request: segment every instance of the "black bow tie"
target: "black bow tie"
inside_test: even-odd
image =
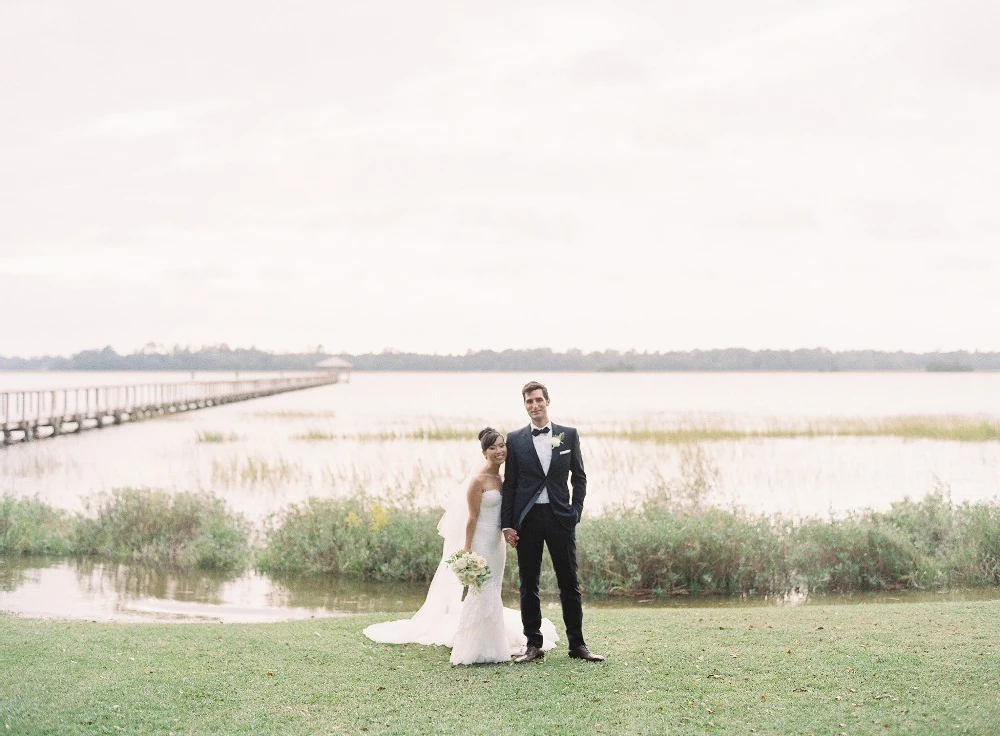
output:
[[[532,429],[531,431],[533,436],[537,436],[541,434],[549,433],[551,428],[547,426],[540,429]]]

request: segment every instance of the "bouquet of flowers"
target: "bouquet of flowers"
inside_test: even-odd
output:
[[[484,558],[475,552],[467,551],[458,551],[449,557],[445,562],[454,573],[462,585],[473,587],[478,591],[490,577],[491,572]]]

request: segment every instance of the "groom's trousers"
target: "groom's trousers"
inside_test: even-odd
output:
[[[541,648],[543,640],[540,630],[542,618],[539,594],[539,582],[543,553],[543,546],[547,546],[559,587],[561,604],[569,648],[573,648],[585,644],[582,633],[582,601],[577,575],[575,528],[567,529],[553,513],[549,504],[535,504],[524,517],[518,533],[519,537],[516,549],[520,576],[520,607],[523,627],[528,644]]]

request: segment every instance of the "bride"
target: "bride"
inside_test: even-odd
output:
[[[472,476],[462,494],[453,499],[437,527],[445,541],[441,561],[430,585],[424,604],[411,619],[374,624],[363,630],[367,637],[379,643],[414,643],[452,646],[451,664],[466,664],[508,662],[511,656],[522,653],[526,644],[519,612],[502,606],[501,589],[506,559],[506,547],[500,528],[501,483],[500,470],[507,453],[503,435],[488,426],[478,434],[485,462],[480,472]],[[479,591],[470,586],[466,599],[462,600],[462,586],[444,561],[457,550],[473,551],[484,557],[490,569],[490,577]],[[558,638],[554,626],[546,619],[542,622],[543,650],[553,649]]]

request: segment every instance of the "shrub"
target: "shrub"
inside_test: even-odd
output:
[[[591,519],[580,528],[578,551],[581,585],[590,592],[599,594],[674,593],[725,594],[734,595],[771,593],[786,589],[788,584],[785,561],[785,540],[779,526],[769,520],[717,509],[680,513],[660,509],[643,512],[628,511]]]
[[[809,520],[800,525],[793,533],[789,559],[792,570],[804,577],[811,591],[844,592],[854,590],[865,591],[920,586],[936,579],[936,567],[927,564],[925,557],[913,542],[892,525],[881,523],[876,519],[863,517],[829,521]]]
[[[1000,585],[1000,506],[981,503],[977,504],[964,504],[958,509],[959,527],[958,539],[951,549],[950,566],[954,573],[957,582],[968,585]]]
[[[72,553],[76,526],[78,522],[76,517],[62,510],[55,509],[36,499],[15,498],[6,494],[0,501],[0,554],[17,555],[64,555]]]
[[[220,498],[206,494],[182,493],[171,494],[163,491],[145,489],[120,489],[100,497],[95,518],[81,520],[76,547],[79,554],[97,555],[116,560],[139,562],[185,568],[211,568],[234,569],[245,565],[249,558],[249,525],[241,515],[230,512]]]
[[[404,508],[363,496],[350,499],[327,499],[311,498],[301,505],[296,505],[269,519],[265,548],[259,553],[258,566],[265,571],[300,573],[324,573],[376,581],[396,580],[409,581],[426,581],[432,577],[441,558],[442,542],[436,528],[441,511]]]

